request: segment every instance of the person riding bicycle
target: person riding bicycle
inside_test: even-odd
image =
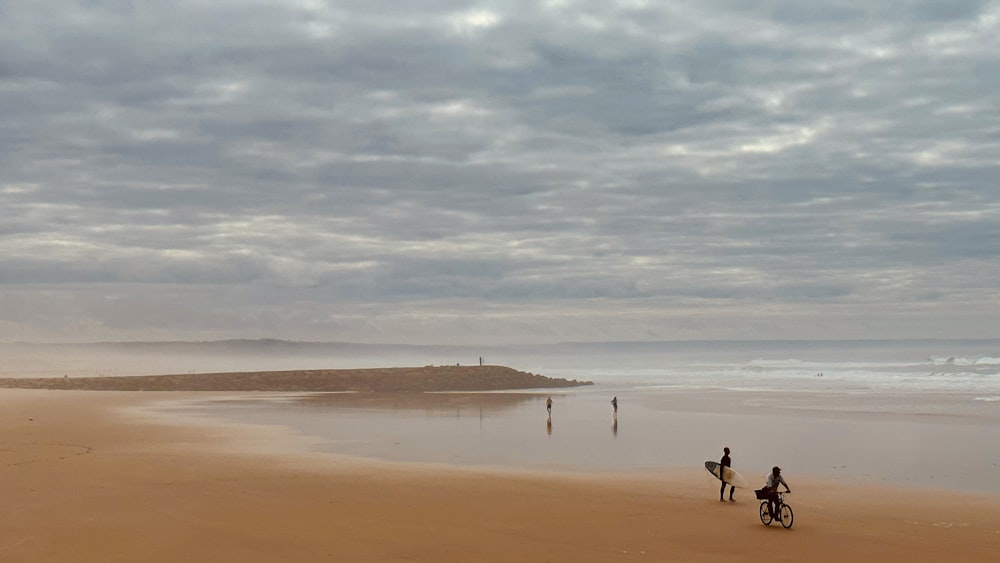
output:
[[[769,502],[768,506],[770,514],[772,518],[777,518],[779,514],[778,511],[778,504],[779,500],[778,493],[778,488],[779,484],[784,486],[786,492],[791,492],[789,487],[781,475],[781,470],[779,466],[774,466],[771,473],[768,476],[766,484],[763,488]]]

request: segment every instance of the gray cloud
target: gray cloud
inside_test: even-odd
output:
[[[730,2],[652,3],[639,1],[524,3],[480,7],[449,1],[392,4],[365,2],[208,3],[82,2],[0,3],[0,250],[0,340],[262,337],[416,342],[687,338],[979,336],[999,325],[1000,209],[997,187],[1000,4],[993,2],[917,2],[864,6],[849,2],[772,2],[764,9]]]

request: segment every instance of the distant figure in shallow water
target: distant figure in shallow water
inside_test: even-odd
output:
[[[613,407],[613,413],[616,418],[617,414],[618,406],[617,398],[615,395],[611,401],[611,403]]]
[[[546,407],[548,415],[551,416],[552,406],[553,401],[552,400],[551,396],[549,396],[546,401]]]

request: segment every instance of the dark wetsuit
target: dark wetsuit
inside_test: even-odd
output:
[[[731,468],[731,457],[727,454],[720,459],[720,479],[722,482],[720,490],[720,500],[724,500],[724,495],[727,483],[723,478],[723,468],[729,467]],[[732,501],[735,488],[734,486],[730,485],[730,490],[729,497]]]

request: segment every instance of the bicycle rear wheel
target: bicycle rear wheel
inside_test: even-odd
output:
[[[794,515],[791,507],[786,504],[782,504],[780,509],[780,513],[781,523],[783,527],[787,529],[792,527]]]
[[[764,525],[769,526],[773,520],[771,515],[769,511],[768,502],[766,500],[760,504],[760,513],[759,511],[761,521]]]

